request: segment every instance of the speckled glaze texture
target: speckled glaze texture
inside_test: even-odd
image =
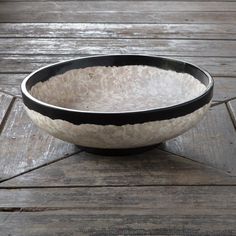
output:
[[[35,111],[29,109],[25,107],[26,110],[31,119],[40,127],[52,135],[63,140],[82,146],[88,147],[113,149],[132,148],[146,146],[159,143],[177,136],[186,131],[196,124],[204,115],[210,106],[210,102],[206,105],[190,114],[180,117],[168,120],[164,120],[130,125],[129,124],[121,126],[109,125],[102,125],[86,124],[76,125],[63,120],[54,120]]]
[[[153,109],[175,105],[194,99],[203,93],[206,88],[201,82],[190,75],[185,73],[178,73],[174,71],[160,69],[155,67],[147,66],[135,66],[105,67],[98,66],[71,70],[63,74],[55,76],[44,82],[40,82],[33,86],[30,91],[31,95],[41,101],[54,105],[66,108],[75,109],[86,111],[113,112],[118,112]]]

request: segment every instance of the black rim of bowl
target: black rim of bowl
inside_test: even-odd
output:
[[[65,61],[46,66],[35,71],[24,79],[21,85],[21,90],[24,103],[26,107],[52,119],[57,119],[64,120],[77,125],[82,124],[115,125],[120,125],[141,123],[175,118],[189,114],[209,103],[212,99],[214,82],[212,78],[208,72],[193,64],[180,60],[163,57],[144,55],[107,55],[103,56],[95,56],[79,58]],[[32,96],[29,92],[32,86],[41,81],[42,82],[47,80],[54,75],[62,74],[69,70],[95,66],[124,66],[127,65],[143,65],[152,66],[163,69],[172,70],[178,72],[190,74],[201,82],[206,86],[206,90],[199,96],[191,100],[175,105],[162,108],[143,110],[139,110],[120,112],[108,112],[86,111],[70,109],[57,106],[43,102]]]

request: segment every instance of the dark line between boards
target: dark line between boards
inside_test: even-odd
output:
[[[82,152],[82,150],[78,150],[78,151],[62,157],[52,161],[46,163],[38,166],[34,168],[28,170],[18,174],[4,179],[5,178],[1,179],[0,180],[0,184],[4,182],[6,182],[10,180],[20,176],[28,173],[33,171],[44,167],[50,165],[54,163],[70,157],[71,156],[72,156],[81,152]]]
[[[12,97],[12,99],[10,103],[4,116],[0,125],[0,136],[8,119],[10,115],[11,111],[16,99],[16,97]]]
[[[33,186],[35,185],[27,186],[0,186],[0,192],[1,194],[1,190],[15,190],[42,189],[69,189],[88,188],[94,189],[105,188],[137,188],[156,187],[174,187],[172,188],[179,187],[190,187],[188,188],[195,187],[225,187],[229,186],[236,187],[236,176],[227,176],[235,180],[235,184],[230,183],[220,184],[208,184],[210,183],[202,184],[146,184],[138,185],[133,184],[113,185],[109,184],[105,185],[67,185],[47,186],[49,185],[41,186]]]

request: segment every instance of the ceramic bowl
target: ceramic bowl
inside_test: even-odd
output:
[[[112,154],[126,154],[144,150],[171,138],[178,136],[192,127],[202,118],[209,108],[213,94],[213,80],[207,72],[192,64],[182,61],[159,57],[140,55],[110,55],[106,56],[97,56],[75,59],[58,63],[44,67],[32,73],[22,82],[21,89],[26,111],[35,124],[57,138],[73,143],[88,151]]]

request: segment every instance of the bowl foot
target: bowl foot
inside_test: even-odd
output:
[[[95,148],[85,147],[78,145],[76,146],[82,150],[86,152],[98,155],[111,156],[119,156],[130,155],[139,154],[155,148],[156,148],[162,144],[160,143],[158,144],[157,144],[141,147],[134,148],[118,149],[109,149]]]

